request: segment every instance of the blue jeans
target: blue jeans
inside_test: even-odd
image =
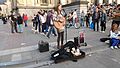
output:
[[[27,20],[25,20],[24,23],[25,23],[25,27],[29,26],[27,24]]]
[[[50,26],[46,25],[45,32],[48,32],[49,27]]]
[[[111,46],[118,46],[120,44],[120,40],[115,38],[112,38],[111,41]]]
[[[56,32],[55,31],[54,26],[50,26],[50,29],[47,36],[48,38],[50,36],[51,32],[56,36]]]
[[[84,27],[84,21],[81,17],[80,22],[81,26]]]
[[[23,32],[23,25],[22,24],[18,24],[18,32]]]
[[[76,22],[74,18],[73,17],[72,26],[74,26]]]

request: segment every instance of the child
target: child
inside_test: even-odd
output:
[[[112,25],[110,33],[111,43],[111,47],[109,48],[114,49],[114,48],[117,49],[119,48],[120,41],[120,37],[119,34],[120,32],[118,30],[119,25],[115,23],[113,24]]]

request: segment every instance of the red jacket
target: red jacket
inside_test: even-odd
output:
[[[28,17],[25,15],[23,18],[24,21],[28,20]]]

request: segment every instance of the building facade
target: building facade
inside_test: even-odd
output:
[[[99,4],[108,3],[108,4],[116,2],[118,5],[120,2],[120,0],[6,0],[4,4],[0,4],[2,5],[0,6],[2,9],[1,13],[8,14],[10,14],[10,11],[14,9],[18,8],[20,13],[23,14],[24,13],[29,15],[30,16],[34,16],[32,15],[36,13],[41,9],[43,9],[48,10],[46,9],[51,9],[57,5],[57,3],[59,3],[60,2],[67,11],[72,10],[74,10],[76,7],[79,11],[80,13],[82,10],[87,11],[87,7],[91,4],[96,4],[94,3],[98,4],[99,2]]]
[[[106,3],[107,4],[111,4],[115,2],[115,3],[120,4],[120,0],[86,0],[90,3],[89,4],[93,3],[91,4],[96,4],[94,3],[99,4],[97,3],[101,4]]]
[[[12,9],[14,9],[18,8],[19,9],[19,13],[23,14],[23,13],[28,15],[30,17],[37,13],[40,9],[45,9],[43,10],[51,9],[56,5],[59,0],[11,0],[11,5]]]

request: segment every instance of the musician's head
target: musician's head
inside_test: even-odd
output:
[[[57,12],[61,12],[62,8],[62,5],[60,4],[58,4],[56,10]]]

